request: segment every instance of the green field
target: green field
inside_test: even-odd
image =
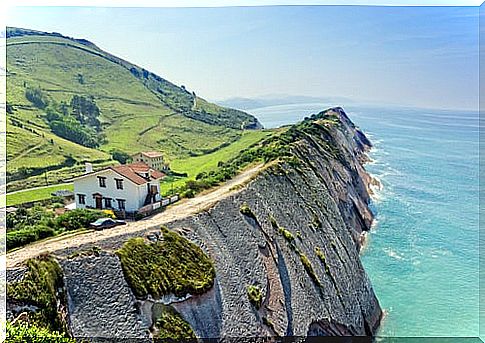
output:
[[[173,170],[180,173],[184,172],[188,174],[188,178],[180,178],[173,180],[169,178],[161,184],[161,194],[169,194],[174,189],[176,189],[184,184],[187,180],[195,178],[199,173],[206,171],[215,170],[220,161],[225,162],[238,155],[240,151],[272,135],[275,132],[271,130],[259,130],[257,131],[245,131],[241,138],[236,142],[213,153],[201,156],[179,159],[172,161],[170,167]]]
[[[29,189],[24,191],[20,191],[10,194],[8,194],[6,198],[7,206],[12,206],[28,202],[37,201],[47,199],[51,197],[51,193],[60,190],[68,190],[73,191],[73,183],[65,183],[67,184],[62,184],[45,187],[34,189]]]
[[[181,168],[179,161],[187,161],[195,166],[202,163],[191,159],[221,150],[223,159],[226,149],[233,144],[236,150],[250,140],[242,130],[246,125],[255,123],[255,118],[241,111],[228,109],[209,103],[195,95],[141,68],[101,50],[93,44],[42,33],[25,36],[7,36],[7,144],[7,188],[9,192],[45,184],[44,176],[45,172],[52,178],[49,183],[59,182],[82,172],[84,162],[88,161],[100,166],[116,163],[111,159],[110,152],[115,149],[130,153],[151,150],[161,151],[179,169],[187,169],[188,174],[194,174],[192,166]],[[85,147],[60,137],[51,132],[44,109],[39,108],[26,98],[26,89],[39,89],[51,107],[64,102],[69,104],[74,95],[93,98],[100,111],[99,120],[106,139],[97,149]],[[7,35],[17,30],[8,28]]]
[[[252,145],[273,134],[273,130],[260,130],[256,131],[246,131],[242,134],[241,138],[232,144],[207,155],[174,160],[171,164],[171,168],[175,171],[180,173],[184,172],[188,174],[187,178],[169,178],[161,184],[161,190],[162,194],[169,194],[172,189],[176,189],[181,186],[189,179],[194,179],[196,175],[204,171],[215,170],[220,161],[226,161],[238,155],[240,151]],[[57,190],[64,189],[73,190],[73,186],[70,182],[65,184],[55,185],[43,188],[29,189],[12,193],[7,195],[7,206],[11,206],[27,202],[43,200],[51,197],[51,193]],[[38,178],[42,179],[43,175]]]

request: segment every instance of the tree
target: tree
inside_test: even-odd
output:
[[[43,109],[47,106],[48,102],[48,101],[45,95],[44,95],[39,87],[35,88],[27,87],[25,93],[26,98],[36,107],[42,109]]]
[[[131,161],[131,157],[128,153],[118,150],[113,150],[112,149],[111,154],[112,159],[117,161],[121,163],[121,164],[125,164],[130,161]]]

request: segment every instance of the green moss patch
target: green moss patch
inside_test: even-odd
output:
[[[60,343],[74,343],[77,341],[73,339],[65,337],[65,335],[61,333],[57,332],[52,332],[44,328],[41,328],[34,325],[29,325],[22,323],[20,323],[13,325],[7,322],[6,325],[6,342],[13,343],[21,343],[30,342],[35,343],[39,342]]]
[[[62,289],[63,285],[63,278],[62,269],[54,258],[49,255],[42,255],[33,259],[27,260],[26,264],[28,269],[24,277],[21,281],[7,284],[7,297],[24,303],[33,305],[39,308],[35,313],[29,313],[29,318],[31,322],[40,327],[55,331],[65,331],[65,324],[57,311],[58,295],[58,289]]]
[[[246,202],[242,204],[240,208],[240,213],[246,216],[254,219],[255,221],[256,219],[256,217],[247,203]]]
[[[302,253],[299,254],[299,255],[302,265],[303,263],[304,268],[308,275],[309,275],[316,285],[320,285],[320,282],[314,271],[313,267],[311,263],[306,255]]]
[[[170,306],[164,306],[161,315],[157,320],[155,326],[158,331],[155,335],[155,342],[165,340],[173,341],[175,342],[187,340],[195,340],[196,336],[192,328],[181,316],[177,311]]]
[[[326,258],[324,254],[319,247],[316,247],[315,250],[315,252],[317,256],[324,266],[326,274],[330,274],[330,270],[326,260]]]
[[[287,241],[292,244],[295,242],[295,239],[292,233],[288,230],[282,227],[279,227],[279,231]]]
[[[257,308],[259,309],[261,307],[262,299],[262,294],[261,289],[257,286],[253,285],[249,285],[248,287],[247,285],[247,293],[249,301]]]
[[[162,227],[163,241],[159,242],[148,243],[142,238],[131,238],[116,252],[120,259],[125,277],[137,297],[145,297],[149,294],[156,298],[166,294],[173,293],[177,296],[184,296],[188,294],[202,294],[213,286],[215,275],[215,270],[212,260],[197,246],[178,234]]]

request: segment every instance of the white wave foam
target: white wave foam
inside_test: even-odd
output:
[[[385,251],[388,256],[397,260],[403,260],[404,258],[405,257],[401,254],[397,252],[390,248],[384,248],[383,250]]]

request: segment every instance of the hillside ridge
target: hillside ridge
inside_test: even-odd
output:
[[[256,118],[244,112],[209,103],[184,87],[176,85],[145,69],[104,51],[88,40],[69,37],[56,33],[8,27],[6,32],[7,40],[7,153],[8,168],[7,173],[8,190],[13,191],[42,185],[58,183],[80,173],[84,162],[93,162],[95,169],[118,162],[111,160],[111,151],[122,151],[129,154],[144,150],[160,150],[171,160],[204,155],[218,150],[238,141],[245,131],[262,128]],[[88,104],[91,112],[79,114],[79,108],[85,109],[84,104]]]

